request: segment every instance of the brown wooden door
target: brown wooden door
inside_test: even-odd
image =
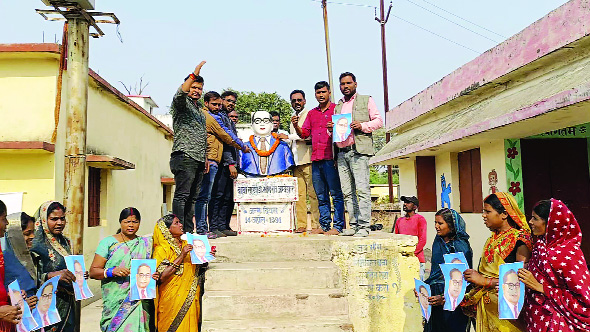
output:
[[[569,207],[579,223],[582,230],[582,249],[588,263],[590,256],[590,178],[588,158],[588,147],[586,139],[522,139],[521,144],[522,158],[523,190],[525,202],[525,215],[530,219],[533,206],[538,201],[543,199],[554,198],[562,200]]]

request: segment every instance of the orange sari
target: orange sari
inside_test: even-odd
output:
[[[156,309],[156,324],[159,332],[189,332],[200,331],[201,313],[201,290],[204,273],[199,274],[200,270],[200,266],[191,264],[190,255],[187,255],[180,267],[167,283],[158,285],[157,295],[155,303]],[[181,251],[182,246],[186,246],[187,242],[181,239],[181,247],[176,243],[162,219],[160,219],[156,224],[154,232],[154,245],[153,258],[157,260],[158,267],[157,269],[160,273],[178,257]]]

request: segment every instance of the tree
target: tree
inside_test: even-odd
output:
[[[281,128],[288,131],[291,115],[291,108],[290,103],[275,92],[271,93],[263,92],[258,93],[252,92],[239,92],[229,88],[224,90],[225,91],[230,90],[236,92],[238,96],[236,107],[240,118],[240,123],[250,123],[251,119],[251,114],[256,111],[260,110],[269,111],[267,112],[275,111],[279,112],[281,119]]]
[[[384,165],[377,165],[375,166],[371,166],[370,173],[370,183],[375,184],[388,184],[387,173],[387,167]],[[373,132],[373,137],[375,152],[377,152],[383,148],[386,143],[386,131],[383,127]],[[394,169],[392,176],[392,180],[393,184],[399,184],[399,176],[398,171]]]

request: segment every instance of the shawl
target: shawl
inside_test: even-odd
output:
[[[528,329],[532,331],[590,331],[590,276],[583,253],[580,247],[582,235],[578,222],[572,213],[563,202],[551,198],[551,208],[546,227],[546,234],[538,238],[535,242],[531,259],[528,268],[535,278],[543,284],[545,295],[527,288],[526,304],[524,310]]]
[[[517,202],[511,194],[502,192],[497,192],[494,194],[498,198],[508,214],[515,222],[518,225],[520,229],[511,228],[503,232],[498,233],[494,233],[489,237],[484,246],[484,251],[483,256],[489,264],[494,261],[494,254],[497,253],[504,260],[514,249],[518,241],[522,241],[530,250],[532,248],[530,227],[529,226],[524,215],[519,208]]]
[[[464,253],[470,268],[472,267],[472,259],[473,255],[469,240],[469,236],[466,231],[465,226],[465,222],[458,212],[452,209],[449,209],[452,213],[454,225],[456,233],[455,237],[446,244],[441,236],[436,235],[432,247],[432,257],[431,272],[429,278],[424,282],[431,286],[440,285],[444,288],[444,277],[440,268],[439,264],[444,264],[444,259],[443,255],[451,253],[462,252]],[[435,295],[442,295],[442,290],[439,294],[432,294]]]
[[[44,261],[50,260],[56,267],[55,271],[67,268],[63,257],[71,255],[70,241],[63,234],[57,235],[53,235],[50,231],[47,223],[48,217],[47,208],[55,201],[49,201],[42,204],[35,215],[35,235],[31,251],[37,253],[41,258]],[[60,255],[62,257],[63,265],[58,260]],[[49,271],[41,271],[42,274]]]
[[[8,216],[9,223],[6,234],[6,246],[4,256],[6,265],[5,270],[5,280],[6,286],[15,280],[18,280],[19,286],[26,291],[28,296],[36,295],[37,287],[37,269],[31,256],[31,253],[27,247],[23,235],[21,225],[21,212],[15,213]]]

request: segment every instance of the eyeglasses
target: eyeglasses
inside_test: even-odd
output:
[[[520,289],[520,283],[504,283],[508,288],[510,290]]]
[[[66,217],[64,216],[62,217],[53,217],[49,218],[49,220],[54,221],[59,221],[57,220],[66,221]]]
[[[260,119],[256,119],[252,122],[254,122],[254,124],[262,124],[260,123],[270,124],[271,122],[271,120],[267,118],[266,119],[262,119],[258,118]]]
[[[303,99],[291,99],[291,103],[298,102],[302,102],[305,100]]]
[[[461,286],[462,284],[462,280],[451,280],[452,285],[457,286]]]
[[[139,273],[141,274],[137,274],[138,278],[145,279],[147,279],[151,277],[151,274],[147,273],[148,274]]]
[[[224,101],[228,103],[235,104],[236,104],[237,101],[233,99],[225,99]]]
[[[47,300],[47,299],[51,299],[53,295],[53,291],[52,293],[46,293],[41,295],[41,298]]]

